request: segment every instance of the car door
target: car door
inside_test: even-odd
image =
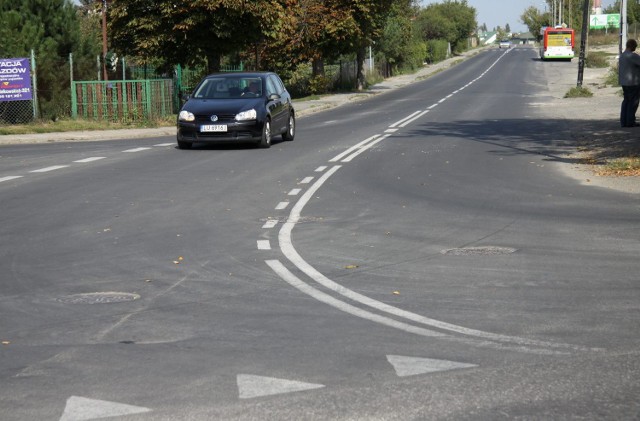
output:
[[[277,78],[273,75],[269,75],[266,81],[267,96],[269,99],[269,107],[272,119],[272,124],[273,132],[278,134],[284,132],[288,119],[288,110],[286,100],[288,99],[282,97],[283,92],[281,90],[285,88],[279,86]],[[271,98],[274,94],[279,97],[272,99]]]

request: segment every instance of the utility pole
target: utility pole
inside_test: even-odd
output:
[[[620,4],[620,13],[621,17],[620,28],[620,38],[619,53],[621,54],[626,48],[627,36],[628,32],[627,13],[627,0],[622,0]]]
[[[102,0],[102,34],[103,52],[102,56],[103,70],[104,81],[108,80],[107,66],[106,62],[107,50],[107,30],[106,26],[107,0]]]
[[[579,57],[578,70],[577,87],[582,87],[584,72],[586,43],[588,34],[589,22],[589,18],[590,0],[584,0],[583,11],[583,17],[581,37],[581,44]]]

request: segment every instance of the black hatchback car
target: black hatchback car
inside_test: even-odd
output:
[[[290,94],[277,74],[269,72],[254,72],[252,73],[222,73],[209,75],[201,80],[179,112],[177,122],[177,141],[179,149],[189,149],[195,143],[209,143],[213,142],[228,143],[253,142],[266,149],[271,146],[272,137],[282,135],[283,140],[292,141],[295,136],[295,113]]]

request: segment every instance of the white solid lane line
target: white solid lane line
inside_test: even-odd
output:
[[[444,337],[448,335],[442,333],[418,327],[394,320],[385,316],[381,316],[359,308],[339,300],[305,283],[287,269],[282,263],[277,260],[267,260],[266,262],[278,276],[297,289],[317,300],[352,315],[411,333],[429,337]]]
[[[380,136],[380,135],[376,134],[368,138],[349,148],[340,154],[329,160],[329,162],[336,162],[342,159],[343,157],[348,155],[352,153],[362,147],[369,142],[374,140]]]

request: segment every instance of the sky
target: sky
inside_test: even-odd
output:
[[[478,25],[486,24],[489,30],[499,26],[504,28],[508,23],[512,32],[523,32],[529,29],[520,21],[520,17],[525,10],[531,6],[544,10],[546,2],[542,0],[467,0],[468,5],[475,8],[477,13],[477,21]],[[441,0],[422,0],[421,5],[425,6],[432,3],[441,3]],[[607,7],[613,4],[615,0],[602,0],[602,8]],[[581,0],[571,0],[574,1],[583,1]]]

